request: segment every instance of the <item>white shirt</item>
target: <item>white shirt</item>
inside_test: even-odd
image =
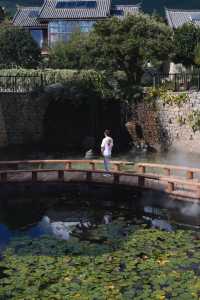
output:
[[[103,148],[103,155],[106,156],[111,156],[112,149],[113,145],[113,140],[112,138],[107,136],[108,137],[105,137],[102,141],[101,148]]]

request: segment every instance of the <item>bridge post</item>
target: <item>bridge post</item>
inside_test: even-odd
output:
[[[72,162],[66,162],[65,165],[65,169],[67,170],[71,170],[72,168]]]
[[[194,173],[193,172],[189,170],[188,172],[187,170],[186,177],[188,179],[193,179],[194,177]]]
[[[58,170],[58,180],[60,181],[64,181],[64,170]]]
[[[95,162],[89,162],[89,163],[91,167],[92,171],[96,171],[94,170],[96,169]]]
[[[174,190],[174,182],[168,182],[167,185],[167,191],[168,193],[172,193]]]
[[[146,172],[146,167],[142,165],[139,165],[139,172],[143,174]]]
[[[121,164],[119,163],[114,163],[114,171],[118,172],[121,171]]]
[[[168,168],[164,168],[164,173],[166,176],[170,176],[171,174],[170,169]]]

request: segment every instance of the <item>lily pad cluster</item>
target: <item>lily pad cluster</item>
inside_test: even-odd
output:
[[[90,229],[86,234],[80,237],[76,236],[67,241],[62,241],[46,236],[31,240],[27,238],[14,239],[4,253],[0,265],[0,299],[31,300],[45,299],[52,300],[126,300],[153,300],[176,299],[185,300],[200,299],[200,243],[198,234],[191,231],[178,230],[174,232],[167,232],[156,229],[150,229],[143,225],[126,224],[121,219],[111,224],[105,225],[100,225]]]

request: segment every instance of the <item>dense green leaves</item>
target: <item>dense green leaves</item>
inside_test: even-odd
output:
[[[29,68],[38,66],[40,59],[40,50],[37,44],[33,39],[28,31],[24,29],[8,26],[1,26],[0,29],[0,66],[4,66],[8,67],[19,66]]]
[[[156,18],[140,14],[137,16],[129,16],[122,20],[116,18],[112,18],[96,23],[93,31],[88,35],[79,33],[75,33],[67,44],[58,44],[50,51],[50,62],[52,66],[67,68],[94,68],[99,70],[105,70],[111,74],[116,71],[120,70],[124,72],[130,84],[136,84],[140,83],[141,76],[143,72],[143,68],[149,63],[158,65],[168,58],[172,51],[172,40],[173,38],[171,29],[162,22],[158,22]]]
[[[196,63],[197,57],[197,53],[198,49],[197,47],[200,40],[200,28],[197,26],[191,23],[186,23],[188,24],[185,24],[181,27],[175,30],[174,39],[175,51],[174,62],[181,63],[187,67],[192,65]]]
[[[5,253],[4,258],[0,263],[0,299],[71,299],[91,300],[100,299],[126,300],[134,299],[147,300],[181,299],[186,300],[199,299],[200,291],[200,250],[200,243],[193,232],[178,231],[169,233],[125,224],[121,220],[112,224],[99,226],[87,232],[87,239],[81,240],[74,238],[68,241],[60,241],[45,237],[31,241],[27,239],[20,239],[13,241]]]

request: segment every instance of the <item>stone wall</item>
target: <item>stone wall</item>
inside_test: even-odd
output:
[[[196,109],[200,109],[200,93],[196,92],[189,92],[189,101],[180,108],[176,106],[164,105],[162,100],[157,101],[155,105],[144,102],[141,102],[132,106],[132,117],[126,125],[134,143],[147,143],[156,149],[172,147],[182,151],[200,152],[200,132],[194,132],[187,121],[189,113]],[[36,93],[22,94],[5,93],[0,95],[0,147],[40,142],[44,135],[44,119],[49,103],[57,98],[58,87],[50,88]],[[184,122],[179,123],[180,116]]]
[[[189,100],[184,104],[180,107],[168,105],[163,103],[162,99],[158,100],[155,105],[143,102],[132,106],[132,117],[127,124],[127,127],[135,143],[139,143],[143,142],[147,143],[151,146],[158,149],[163,148],[167,148],[171,147],[181,151],[200,152],[200,132],[198,131],[194,133],[188,121],[188,114],[194,110],[200,110],[200,92],[188,92]],[[137,127],[141,128],[143,134],[143,138],[138,136]],[[179,122],[181,118],[183,122]]]
[[[43,135],[43,121],[45,112],[48,105],[48,98],[45,94],[41,93],[18,94],[8,93],[2,93],[0,96],[0,147],[5,147],[5,146],[25,144],[30,143],[34,143],[39,142]]]

